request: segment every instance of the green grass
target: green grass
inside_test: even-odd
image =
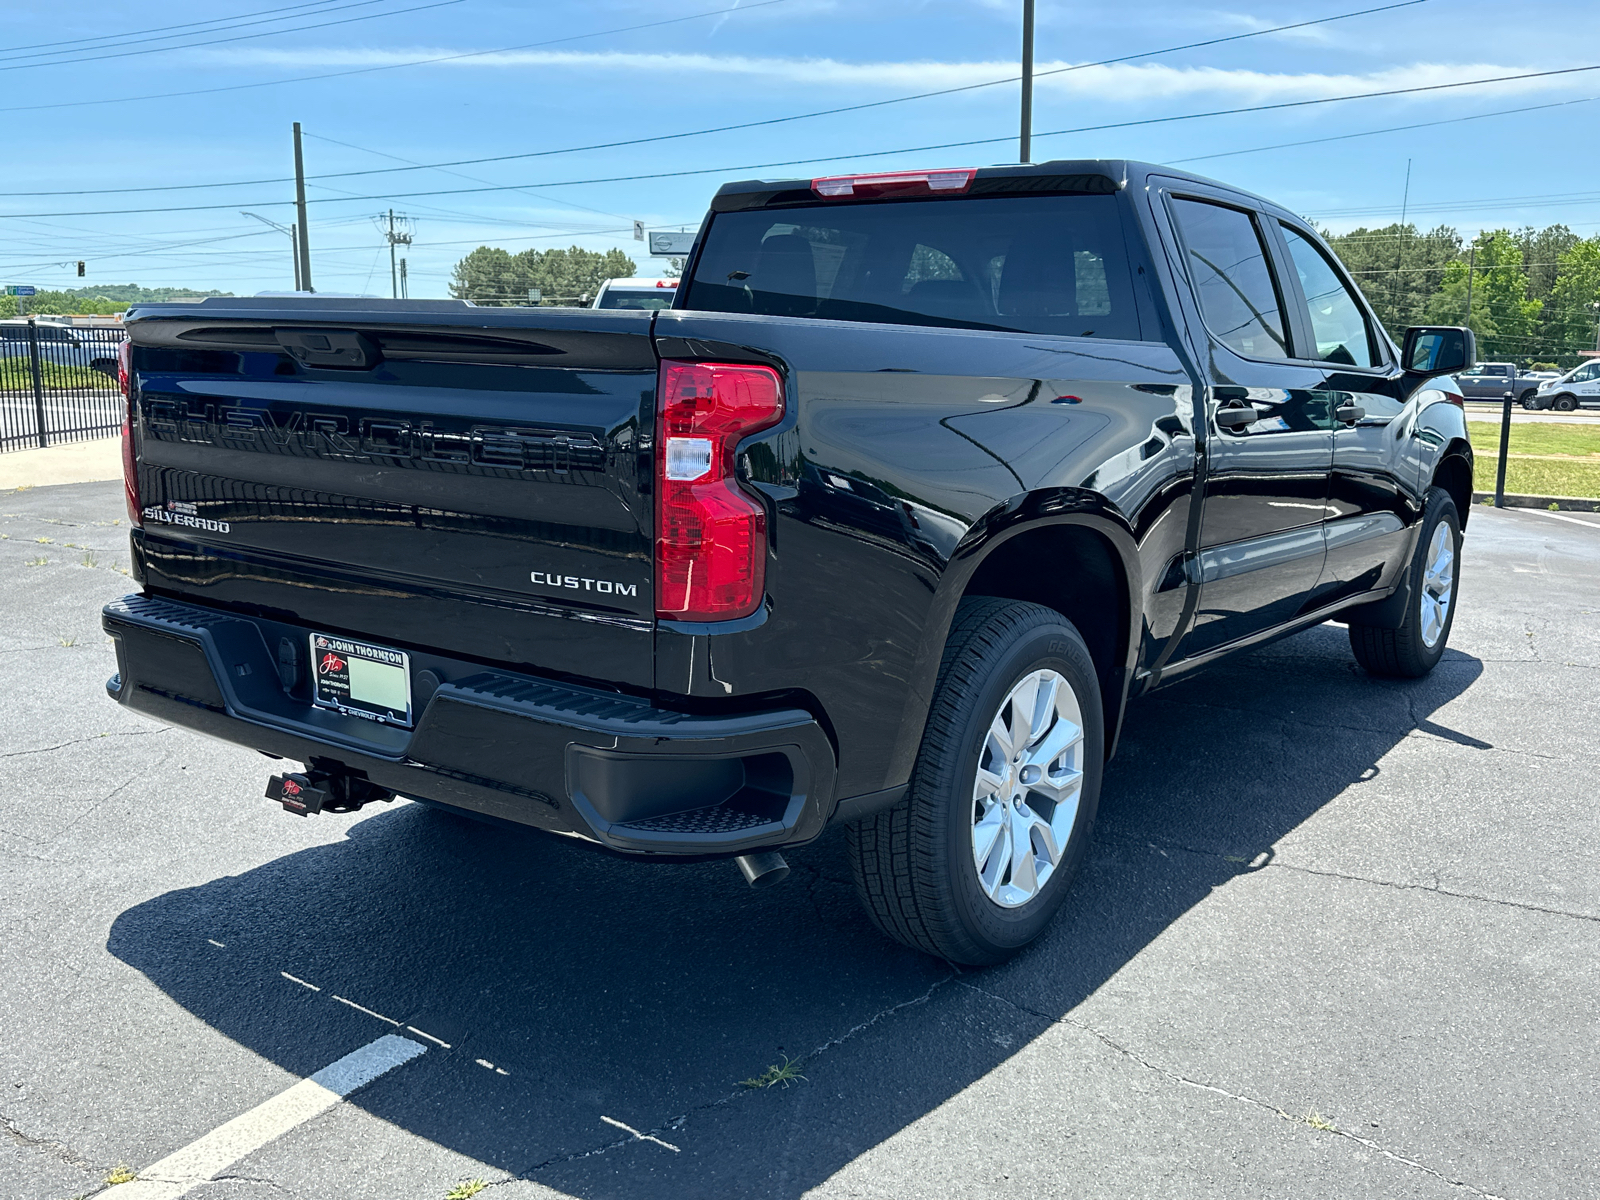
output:
[[[741,1086],[752,1089],[768,1088],[780,1084],[786,1087],[794,1081],[807,1079],[800,1072],[801,1060],[791,1060],[786,1055],[783,1063],[770,1066],[760,1075],[741,1081]]]
[[[46,389],[89,389],[103,391],[114,390],[117,385],[109,376],[84,366],[68,365],[51,362],[41,362],[41,384]],[[0,391],[18,391],[31,392],[33,386],[30,360],[26,357],[0,357]]]
[[[451,1188],[445,1195],[445,1200],[469,1200],[485,1190],[488,1185],[479,1177],[471,1180],[462,1181]]]
[[[1511,430],[1506,486],[1508,493],[1600,498],[1600,424],[1513,422]],[[1499,423],[1475,421],[1468,424],[1475,451],[1475,490],[1494,491],[1499,451]]]
[[[114,1186],[137,1181],[137,1173],[125,1165],[119,1165],[112,1170],[105,1179],[106,1186]]]

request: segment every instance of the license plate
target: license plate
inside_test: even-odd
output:
[[[311,634],[310,641],[316,704],[358,717],[409,728],[412,724],[411,695],[408,654],[396,650],[331,635]]]

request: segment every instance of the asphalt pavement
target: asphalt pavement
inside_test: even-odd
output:
[[[961,972],[882,940],[858,912],[836,836],[794,854],[788,883],[751,892],[730,863],[639,867],[554,838],[507,833],[399,800],[352,815],[296,819],[261,797],[268,759],[121,711],[102,691],[115,659],[98,625],[101,604],[131,589],[120,482],[0,493],[0,930],[0,1197],[57,1200],[94,1193],[121,1166],[146,1180],[108,1188],[118,1198],[432,1200],[477,1177],[498,1197],[1218,1197],[1576,1200],[1600,1195],[1600,816],[1600,516],[1474,509],[1451,650],[1425,681],[1377,682],[1353,666],[1342,627],[1324,625],[1137,701],[1105,785],[1095,851],[1043,942],[1000,969]],[[787,1062],[793,1077],[768,1087],[744,1086]],[[152,1182],[187,1170],[217,1177],[194,1185]]]

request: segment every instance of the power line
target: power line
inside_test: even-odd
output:
[[[0,48],[0,54],[10,54],[16,51],[43,49],[60,46],[79,45],[94,42],[114,41],[120,38],[130,38],[172,30],[192,29],[204,25],[225,24],[247,18],[329,5],[334,0],[311,0],[306,3],[236,15],[232,17],[187,22],[166,26],[50,42]]]
[[[387,64],[292,78],[128,97],[58,102],[47,104],[0,108],[0,113],[25,112],[116,104],[217,94],[293,83],[319,81],[508,52],[531,49],[614,33],[635,31],[737,12],[747,12],[791,0],[758,0],[746,5],[735,4],[729,8],[613,29],[581,34],[539,42],[490,50],[459,53],[403,63]]]
[[[881,100],[754,121],[564,148],[406,166],[331,173],[308,177],[308,180],[338,179],[487,164],[627,147],[763,127],[826,116],[839,115],[918,100],[966,92],[1016,82],[1019,76],[1005,78]],[[1035,73],[1035,78],[1084,70],[1273,34],[1320,24],[1325,24],[1428,2],[1428,0],[1404,0],[1398,3],[1348,12],[1343,14],[1152,50]],[[56,196],[89,194],[100,195],[192,190],[218,187],[249,186],[288,182],[288,178],[268,178],[212,183],[63,191],[9,192],[13,196]],[[952,148],[1010,140],[999,138],[955,143],[925,149]],[[1078,132],[1123,127],[1113,125],[1057,132]],[[1322,103],[1341,98],[1330,98],[1323,101],[1293,102],[1298,103]],[[1436,87],[1468,86],[1468,84],[1447,84]],[[1381,92],[1371,94],[1380,96],[1400,93]],[[1232,111],[1244,112],[1259,111],[1252,108]],[[1186,117],[1155,119],[1160,120],[1191,119]],[[487,51],[480,54],[499,53],[504,51]],[[802,161],[826,161],[821,158]],[[1138,125],[1150,122],[1131,122]],[[1034,134],[1040,137],[1052,134]],[[793,165],[787,163],[766,165]]]
[[[68,49],[46,49],[33,53],[14,54],[9,50],[0,51],[0,63],[34,59],[56,58],[56,62],[35,63],[30,65],[58,65],[81,61],[92,61],[101,57],[118,57],[114,55],[90,55],[78,58],[64,58],[60,56],[76,54],[83,55],[90,51],[111,49],[157,41],[170,41],[180,38],[296,19],[292,16],[266,16],[258,20],[243,20],[244,16],[260,16],[260,14],[244,14],[237,18],[223,18],[164,27],[181,31],[176,33],[162,33],[151,31],[156,36],[117,35],[81,40],[87,42],[98,41],[110,44],[97,46],[82,45]],[[314,14],[300,12],[299,16],[317,15],[349,8],[369,6],[386,0],[356,0],[331,7],[335,0],[319,0],[316,4],[296,5],[295,10],[319,6],[323,12]],[[159,49],[180,49],[184,46],[168,46]],[[44,44],[70,46],[68,42]],[[16,47],[16,50],[36,49],[31,47]],[[205,25],[213,25],[217,28],[200,29]],[[266,12],[284,12],[289,10],[277,9]]]
[[[355,145],[309,132],[308,137],[365,153],[406,163],[411,167],[437,170],[442,173],[477,183],[488,184],[488,180],[446,169],[443,165],[431,167],[394,155]],[[608,212],[555,197],[547,197],[535,192],[524,189],[518,189],[524,194],[533,198],[563,205],[619,219],[630,219],[621,214]],[[312,181],[333,176],[313,176]]]
[[[1589,97],[1424,122],[1340,135],[1321,137],[1246,149],[1235,150],[1172,160],[1174,165],[1214,159],[1351,139],[1387,133],[1407,131],[1478,120],[1499,116],[1517,114],[1579,104],[1594,103],[1599,97]]]
[[[833,154],[807,158],[787,158],[780,162],[746,163],[736,166],[704,166],[692,170],[599,176],[593,179],[559,179],[531,184],[496,184],[484,187],[458,187],[417,192],[384,192],[374,195],[350,195],[346,197],[319,197],[306,203],[338,203],[344,200],[408,200],[436,195],[476,195],[485,192],[517,192],[535,187],[575,187],[581,184],[614,184],[659,179],[678,179],[699,174],[730,174],[736,171],[761,171],[778,166],[805,166],[814,163],[842,162],[848,158],[878,158],[896,154],[921,154],[927,150],[952,150],[1012,141],[1009,135],[1004,138],[973,138],[955,142],[935,142],[929,146],[904,146],[891,150],[860,150],[851,154]],[[1133,120],[1034,133],[1034,138],[1058,138],[1076,133],[1100,133],[1107,130],[1126,130],[1146,125],[1161,125],[1213,117],[1236,117],[1257,112],[1273,112],[1368,99],[1375,99],[1511,82],[1525,78],[1545,78],[1551,75],[1568,75],[1600,69],[1600,64],[1584,67],[1563,67],[1557,70],[1532,70],[1519,75],[1497,75],[1487,78],[1357,93],[1346,96],[1331,96],[1220,109]],[[201,213],[248,203],[252,205],[282,205],[287,200],[251,200],[220,205],[170,205],[159,208],[102,208],[64,213],[0,213],[0,219],[29,218],[33,216],[129,216],[141,213]],[[55,195],[100,195],[102,190],[85,190],[81,192],[59,192]],[[570,154],[571,150],[547,150],[538,154]],[[321,179],[343,178],[339,176],[316,176]],[[535,157],[531,155],[507,155],[507,157]],[[576,147],[576,149],[595,149],[599,147]]]
[[[374,13],[314,24],[271,30],[231,37],[185,43],[179,46],[153,47],[110,54],[91,55],[72,59],[61,59],[51,62],[0,65],[0,73],[40,67],[72,64],[145,55],[179,49],[190,49],[225,43],[320,29],[463,3],[466,0],[432,0],[432,2],[407,8]],[[344,7],[358,7],[379,0],[358,0]]]
[[[518,191],[533,187],[554,187],[664,179],[739,172],[988,145],[1012,140],[1010,136],[973,139],[888,150],[866,151],[742,165],[567,180],[413,192],[318,198],[307,203],[331,203],[352,200],[391,200]],[[1600,64],[1586,66],[1371,92],[1172,115],[1034,133],[1034,139],[1237,115],[1302,108],[1359,100],[1433,92],[1600,70]],[[151,213],[205,211],[236,207],[238,203],[257,205],[279,205],[290,202],[266,199],[224,204],[155,207],[151,208],[34,213],[0,213],[0,219],[31,217],[126,215]]]

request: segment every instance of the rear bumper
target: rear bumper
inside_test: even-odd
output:
[[[269,647],[283,638],[302,641],[309,630],[159,598],[130,596],[105,606],[102,625],[116,644],[119,672],[108,684],[109,695],[131,709],[276,756],[361,775],[392,792],[599,843],[616,851],[645,856],[726,855],[808,841],[820,833],[832,806],[835,771],[833,747],[815,719],[800,708],[708,717],[658,708],[641,699],[416,654],[413,674],[425,664],[440,681],[410,731],[312,706],[306,682],[283,670]]]

